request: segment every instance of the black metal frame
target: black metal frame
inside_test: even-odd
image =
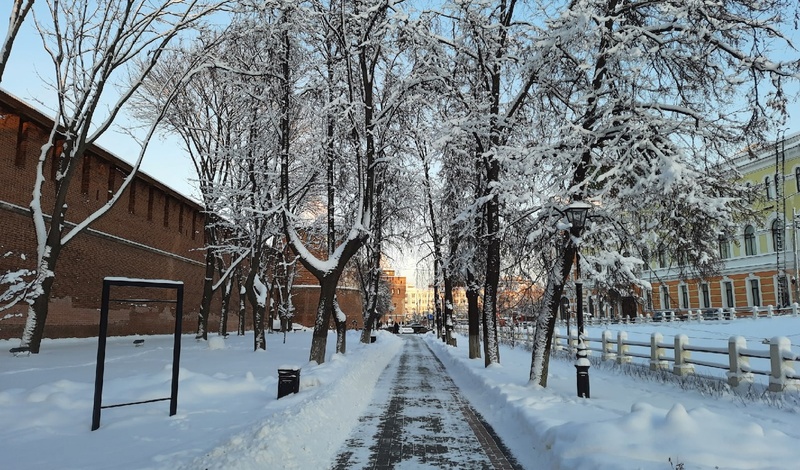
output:
[[[101,409],[170,400],[170,416],[176,415],[177,409],[178,382],[181,342],[184,284],[180,281],[137,279],[107,277],[103,281],[103,285],[101,305],[96,371],[93,414],[91,431],[98,430],[100,423]],[[102,406],[102,397],[106,344],[107,343],[109,302],[129,302],[176,303],[171,391],[170,397],[134,402]],[[110,290],[112,286],[169,289],[176,289],[176,300],[140,299],[110,299]]]

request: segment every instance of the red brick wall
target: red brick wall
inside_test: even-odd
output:
[[[116,205],[87,231],[74,238],[63,250],[56,267],[56,277],[45,333],[46,337],[93,336],[97,334],[102,278],[112,276],[179,280],[185,283],[184,332],[195,331],[197,311],[200,303],[203,274],[203,208],[143,174],[134,180],[135,196],[132,201],[130,187],[124,192]],[[0,273],[34,266],[36,256],[34,228],[26,209],[30,203],[40,149],[47,139],[50,122],[18,101],[0,92],[0,221]],[[131,166],[98,148],[91,148],[76,168],[68,195],[67,222],[79,223],[109,200],[109,190],[118,189]],[[168,333],[174,328],[174,313],[164,313],[164,304],[153,304],[132,310],[130,306],[117,304],[109,334]],[[20,337],[27,305],[18,305],[4,312],[0,321],[0,338]],[[55,194],[52,159],[48,157],[44,168],[43,207],[46,213],[51,210]],[[148,220],[147,211],[150,188],[153,188],[153,218]],[[218,315],[214,316],[208,326],[214,330],[218,324]],[[166,221],[164,206],[169,203]],[[88,172],[84,173],[84,164],[88,162]],[[140,292],[134,297],[149,297]],[[24,125],[21,133],[20,120]]]
[[[182,196],[144,174],[140,174],[133,182],[134,190],[129,186],[113,208],[87,231],[74,238],[62,251],[56,270],[56,276],[45,332],[45,337],[76,337],[97,336],[102,278],[109,276],[180,280],[185,286],[183,330],[188,333],[196,330],[204,271],[203,262],[203,213],[200,205]],[[0,237],[0,274],[22,268],[33,268],[36,256],[34,230],[27,208],[30,203],[39,153],[48,136],[51,122],[38,112],[0,91]],[[99,148],[90,148],[75,170],[68,196],[67,221],[79,223],[109,200],[109,191],[120,187],[131,166]],[[165,310],[168,304],[141,304],[137,307],[121,304],[111,305],[109,335],[171,333],[174,326],[174,311]],[[319,290],[316,286],[295,289],[296,323],[313,326]],[[348,273],[343,279],[338,298],[342,308],[348,316],[348,326],[354,320],[361,326],[361,294],[348,283],[352,273]],[[25,320],[27,305],[18,305],[0,313],[0,338],[20,337]],[[52,209],[55,192],[51,158],[47,159],[44,172],[43,207],[46,213]],[[208,331],[217,331],[219,322],[220,294],[216,294]],[[236,331],[238,296],[233,293],[228,330]],[[296,284],[317,286],[316,280],[302,268]],[[111,297],[151,298],[156,292],[124,292]],[[252,330],[252,316],[248,311],[247,326]],[[21,132],[19,115],[24,125]]]

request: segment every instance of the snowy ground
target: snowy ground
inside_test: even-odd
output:
[[[377,377],[403,345],[401,338],[381,331],[375,344],[359,345],[355,331],[348,338],[348,355],[330,355],[325,365],[307,364],[310,333],[288,333],[285,345],[281,335],[268,335],[268,351],[252,352],[252,335],[197,342],[189,335],[183,339],[177,416],[168,417],[168,401],[103,410],[100,430],[90,432],[97,339],[46,340],[39,355],[18,358],[4,352],[18,343],[0,340],[0,445],[0,468],[120,469],[225,468],[249,469],[283,468],[328,469],[372,398]],[[800,460],[800,411],[796,394],[777,399],[745,399],[731,391],[685,390],[677,383],[636,377],[610,366],[594,366],[591,371],[591,399],[576,399],[575,372],[570,360],[553,360],[547,390],[527,384],[530,353],[522,348],[504,348],[501,353],[502,365],[485,369],[482,362],[466,359],[466,338],[459,338],[460,348],[446,347],[429,335],[427,339],[446,365],[452,377],[527,469],[667,469],[684,464],[686,469],[796,469]],[[172,340],[170,336],[147,337],[143,347],[133,347],[132,338],[110,338],[106,358],[104,405],[168,397]],[[757,320],[614,327],[645,338],[656,328],[669,341],[675,332],[723,345],[730,334],[743,334],[752,342],[778,335],[800,338],[800,318],[774,318]],[[300,393],[276,400],[278,367],[301,365]],[[599,330],[590,330],[590,336],[599,336]]]

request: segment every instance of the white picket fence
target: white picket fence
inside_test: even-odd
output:
[[[613,332],[605,330],[599,338],[584,337],[584,345],[591,355],[599,356],[602,361],[614,361],[618,364],[629,364],[635,361],[648,364],[651,370],[671,370],[673,374],[683,376],[696,373],[696,367],[723,370],[729,384],[734,387],[753,383],[756,376],[768,377],[768,390],[773,392],[800,391],[800,375],[794,370],[794,362],[800,360],[800,354],[793,353],[790,339],[783,337],[777,337],[762,341],[768,348],[749,347],[745,337],[737,336],[730,337],[727,343],[718,346],[692,345],[687,335],[676,335],[670,343],[660,332],[652,333],[649,341],[637,341],[629,339],[627,332],[618,331],[615,338]],[[499,333],[501,341],[506,344],[531,346],[533,338],[533,328],[502,329]],[[553,343],[554,351],[575,351],[577,344],[576,334],[565,335],[556,327]]]

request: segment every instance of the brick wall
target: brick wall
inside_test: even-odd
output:
[[[184,332],[195,331],[203,278],[203,207],[141,173],[125,191],[116,205],[87,231],[77,236],[64,248],[59,259],[45,333],[46,337],[97,336],[102,278],[112,276],[179,280],[185,283]],[[33,269],[36,257],[34,228],[26,209],[30,203],[39,155],[52,124],[46,117],[10,96],[0,93],[0,192],[0,273],[23,268]],[[119,188],[131,166],[100,148],[90,148],[75,170],[68,196],[67,222],[78,223],[109,201],[111,192]],[[136,306],[118,304],[112,307],[110,334],[170,333],[174,326],[174,311],[164,310],[165,304],[153,304]],[[18,305],[4,312],[0,321],[0,338],[20,337],[25,318],[26,305]],[[46,213],[52,210],[55,192],[53,157],[48,156],[44,166],[43,208]],[[218,327],[218,315],[214,315],[209,326],[212,330]],[[218,299],[214,311],[220,311]],[[143,298],[143,292],[133,296]]]
[[[97,336],[102,278],[109,276],[179,280],[185,284],[184,332],[195,332],[204,276],[203,207],[144,174],[139,174],[110,211],[65,247],[59,259],[45,332],[45,337],[84,337]],[[34,229],[28,212],[39,154],[53,122],[36,110],[0,91],[0,248],[0,274],[22,268],[32,269],[36,258]],[[91,147],[76,168],[68,196],[67,222],[80,222],[108,201],[112,191],[119,188],[131,166],[101,148]],[[118,304],[111,306],[109,335],[172,333],[174,326],[174,312],[162,304],[140,302],[136,305]],[[314,277],[301,268],[299,283],[310,285],[295,291],[296,323],[312,327],[319,293]],[[0,313],[0,338],[20,337],[25,321],[27,305],[17,305]],[[340,290],[339,301],[348,318],[348,326],[354,320],[361,326],[361,296],[357,290],[348,287]],[[52,209],[55,194],[53,158],[48,157],[44,168],[43,207],[46,213]],[[217,331],[219,323],[220,295],[216,294],[208,331]],[[235,292],[232,297],[229,330],[236,331],[238,299]],[[149,297],[151,292],[123,292],[120,296]],[[247,327],[252,330],[252,316],[248,313]],[[343,276],[343,285],[352,276]]]

